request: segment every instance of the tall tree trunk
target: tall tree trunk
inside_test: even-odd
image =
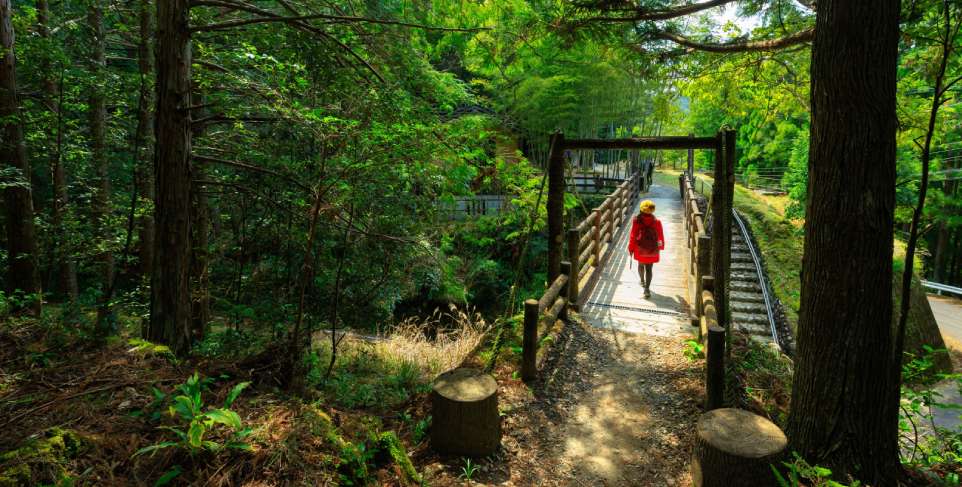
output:
[[[189,25],[189,0],[165,0],[157,2],[156,84],[155,167],[155,242],[154,265],[151,275],[151,301],[150,318],[145,335],[148,340],[166,344],[177,354],[184,355],[189,351],[191,338],[190,325],[191,308],[190,293],[190,269],[191,231],[190,211],[191,201],[191,149],[190,82],[191,48]]]
[[[140,81],[140,91],[138,105],[138,120],[135,145],[139,150],[137,162],[136,181],[138,192],[141,198],[150,202],[150,211],[143,211],[137,221],[139,246],[139,260],[140,270],[143,275],[149,275],[153,266],[154,246],[154,227],[153,206],[155,191],[153,173],[153,117],[151,106],[154,102],[152,77],[154,68],[153,51],[151,47],[153,23],[150,0],[140,0],[140,39],[138,50]]]
[[[16,66],[14,50],[15,37],[12,22],[12,5],[10,0],[0,0],[0,55],[2,59],[0,66],[0,164],[3,169],[16,169],[25,184],[7,186],[4,190],[6,216],[8,272],[7,287],[10,292],[18,290],[27,295],[35,295],[37,299],[31,299],[13,311],[23,311],[39,315],[42,306],[40,277],[37,262],[38,252],[34,221],[34,213],[30,181],[31,173],[22,130],[16,80]]]
[[[792,448],[811,462],[831,466],[838,475],[850,474],[871,485],[891,485],[899,472],[896,419],[899,385],[890,375],[893,359],[892,300],[891,295],[895,194],[896,74],[900,0],[865,2],[826,0],[818,4],[811,68],[812,123],[810,139],[809,178],[797,353],[788,430]]]
[[[75,263],[71,257],[63,222],[68,200],[65,172],[62,161],[62,132],[61,88],[63,69],[59,69],[61,80],[55,80],[53,76],[55,72],[49,57],[43,57],[43,64],[40,69],[44,76],[41,82],[45,105],[52,117],[51,122],[55,124],[55,139],[49,148],[51,174],[53,187],[52,224],[54,235],[53,249],[54,267],[58,276],[58,291],[71,302],[76,302],[79,293]],[[37,24],[39,36],[50,44],[49,15],[49,4],[47,0],[37,0]]]
[[[97,257],[102,282],[101,287],[102,293],[97,314],[97,327],[99,335],[106,335],[113,331],[112,314],[110,308],[111,296],[107,295],[112,288],[114,259],[109,243],[112,238],[109,220],[111,211],[110,196],[111,188],[106,143],[106,107],[104,90],[106,65],[105,34],[101,0],[94,0],[88,10],[88,23],[92,33],[91,71],[93,82],[89,89],[90,144],[92,160],[97,175],[98,185],[93,202],[92,214],[100,229],[100,237],[106,247]]]

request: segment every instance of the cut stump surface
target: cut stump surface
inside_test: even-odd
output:
[[[777,465],[787,445],[787,438],[777,426],[765,418],[743,410],[723,407],[703,414],[697,422],[695,447],[693,451],[692,470],[693,483],[696,487],[752,485],[761,487],[776,485],[770,466]]]

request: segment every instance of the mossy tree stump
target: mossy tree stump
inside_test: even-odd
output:
[[[697,424],[692,463],[692,478],[694,487],[717,487],[740,486],[769,487],[777,485],[770,466],[779,467],[787,442],[786,435],[774,424],[765,418],[743,410],[722,407],[702,414]]]
[[[441,374],[434,382],[432,394],[432,408],[431,445],[437,452],[475,457],[487,456],[496,450],[501,440],[501,429],[497,398],[497,383],[493,377],[478,370],[465,368],[460,368]]]

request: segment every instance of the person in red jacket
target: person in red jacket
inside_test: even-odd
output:
[[[650,200],[646,200],[640,203],[640,212],[633,220],[628,249],[633,258],[639,263],[638,270],[640,279],[644,289],[644,298],[651,297],[650,287],[652,279],[653,264],[659,262],[659,252],[664,249],[664,236],[661,222],[654,216],[655,204]]]

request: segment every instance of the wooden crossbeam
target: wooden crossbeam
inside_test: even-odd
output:
[[[717,149],[717,137],[665,136],[661,137],[645,137],[614,139],[565,139],[563,145],[564,149]]]

